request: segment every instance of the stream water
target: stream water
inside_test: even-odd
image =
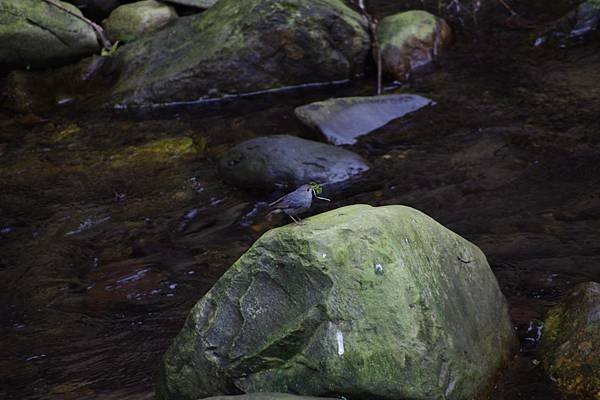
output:
[[[43,115],[11,116],[1,113],[0,130],[0,398],[13,399],[151,399],[154,377],[166,349],[182,325],[189,309],[236,259],[267,229],[289,222],[284,218],[266,218],[256,206],[277,194],[244,192],[228,185],[220,179],[215,162],[231,146],[245,139],[272,134],[309,135],[292,116],[294,107],[327,97],[373,93],[372,80],[349,85],[249,98],[210,106],[148,111],[131,115],[121,112],[84,114],[67,108]],[[532,32],[497,28],[485,42],[458,40],[436,70],[393,92],[417,93],[435,99],[436,105],[389,124],[349,147],[367,158],[374,168],[359,186],[349,189],[329,204],[317,204],[314,213],[354,203],[403,204],[420,209],[483,249],[510,304],[511,315],[522,345],[491,395],[492,399],[563,399],[536,361],[540,358],[532,332],[526,332],[567,289],[579,282],[600,279],[600,39],[596,36],[568,46],[533,47]],[[195,156],[164,146],[165,139],[193,138]],[[393,10],[392,2],[380,1],[380,14]]]

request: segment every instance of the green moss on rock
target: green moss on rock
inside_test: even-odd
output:
[[[318,396],[333,393],[351,398],[472,399],[489,385],[502,362],[509,354],[513,337],[505,300],[482,252],[475,246],[414,209],[401,206],[373,207],[355,204],[309,218],[303,226],[290,225],[268,231],[234,264],[192,310],[182,330],[166,354],[159,392],[162,398],[193,399],[214,395],[244,392],[287,392]]]
[[[91,27],[75,17],[56,7],[39,0],[1,0],[0,5],[0,69],[7,68],[24,68],[28,66],[37,66],[48,67],[48,64],[62,64],[92,54],[100,49],[95,33]],[[74,5],[57,1],[63,7],[78,15],[82,14]]]
[[[111,167],[118,168],[133,163],[140,163],[149,162],[153,163],[160,162],[170,162],[185,159],[189,159],[201,154],[204,150],[206,143],[204,139],[193,139],[189,137],[182,137],[180,138],[169,138],[153,141],[141,146],[134,146],[126,148],[111,157]]]
[[[149,33],[160,29],[178,17],[177,13],[173,7],[154,0],[146,0],[123,5],[112,11],[108,19],[104,20],[104,26],[111,39],[115,41],[129,42],[141,37]]]
[[[144,105],[150,103],[163,103],[223,97],[227,95],[248,93],[308,83],[329,81],[352,78],[363,71],[370,43],[363,19],[340,0],[222,0],[204,13],[180,19],[163,30],[120,49],[115,58],[115,69],[119,71],[119,78],[110,97],[104,101],[110,104]]]
[[[544,357],[543,365],[550,375],[556,379],[560,388],[569,393],[596,399],[600,399],[600,284],[595,282],[588,282],[577,286],[558,304],[550,310],[546,318],[542,346]]]
[[[401,13],[386,17],[378,25],[377,31],[381,47],[383,72],[391,78],[399,80],[405,80],[410,77],[411,72],[416,69],[421,68],[432,62],[449,43],[451,37],[450,28],[444,20],[424,11],[416,10]]]

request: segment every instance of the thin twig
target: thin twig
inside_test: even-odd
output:
[[[371,44],[374,55],[376,60],[377,72],[377,85],[376,94],[381,96],[382,90],[382,60],[381,49],[377,32],[377,26],[378,22],[377,19],[370,15],[366,9],[365,0],[357,0],[358,6],[363,16],[367,21],[369,29],[371,40]]]
[[[511,13],[511,15],[518,15],[510,5],[504,0],[498,0],[499,3]]]
[[[92,21],[84,17],[73,12],[54,0],[43,0],[43,1],[56,7],[67,13],[72,16],[82,21],[88,25],[93,29],[96,34],[98,40],[104,48],[109,49],[113,46],[112,45],[102,27],[98,25]]]

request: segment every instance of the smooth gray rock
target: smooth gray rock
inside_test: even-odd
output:
[[[62,64],[93,54],[100,49],[94,30],[84,22],[56,7],[39,0],[0,0],[0,69],[34,67],[45,67]],[[73,5],[58,1],[62,6],[79,15],[82,13]]]
[[[337,209],[305,219],[302,226],[292,224],[268,231],[233,265],[192,309],[184,326],[165,356],[163,374],[158,387],[159,397],[177,400],[190,400],[212,395],[260,392],[289,392],[313,396],[334,394],[352,399],[472,400],[481,396],[494,382],[500,367],[510,356],[514,339],[506,301],[483,253],[474,245],[417,210],[398,205],[379,207],[358,204]]]
[[[360,156],[350,151],[326,144],[287,135],[275,135],[248,140],[235,146],[223,156],[220,162],[220,170],[224,178],[241,187],[252,189],[275,190],[286,188],[295,188],[303,184],[314,181],[326,186],[343,182],[369,169],[367,162]]]
[[[356,143],[356,138],[369,133],[395,119],[420,109],[426,106],[435,104],[432,100],[418,95],[403,95],[390,95],[366,97],[358,97],[338,98],[312,103],[295,109],[295,115],[301,122],[324,135],[329,142],[337,145],[350,144]]]
[[[107,19],[103,23],[107,33],[112,41],[130,42],[143,36],[149,33],[160,29],[172,21],[178,18],[177,13],[173,7],[155,0],[145,0],[137,2],[123,5],[114,10]]]

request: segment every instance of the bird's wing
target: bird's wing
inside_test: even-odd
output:
[[[292,192],[283,196],[275,201],[269,205],[272,208],[297,208],[303,206],[304,202],[302,198],[298,198],[298,193]],[[296,196],[292,195],[296,193]]]
[[[269,207],[274,208],[283,208],[287,207],[286,195],[284,195],[273,202],[269,204]]]

